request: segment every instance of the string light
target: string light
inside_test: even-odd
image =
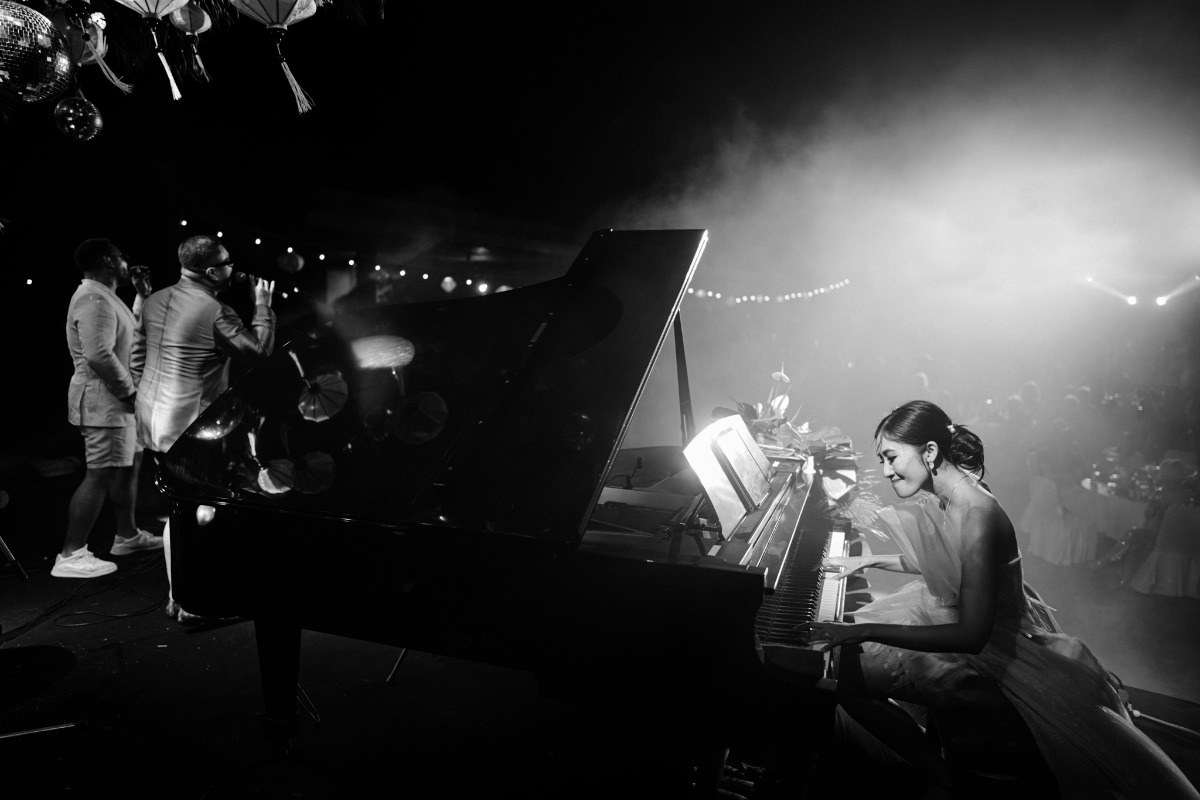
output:
[[[851,279],[847,278],[828,285],[806,290],[774,295],[769,293],[736,295],[725,297],[722,292],[691,287],[687,290],[688,294],[698,298],[719,300],[724,299],[727,305],[739,305],[745,303],[784,303],[799,300],[812,299],[835,291],[844,288],[849,285]]]
[[[252,261],[266,257],[273,258],[276,253],[299,254],[312,253],[319,262],[331,261],[354,269],[357,264],[356,257],[350,257],[352,252],[331,250],[327,243],[295,239],[291,232],[275,231],[263,231],[261,227],[249,228],[227,225],[228,220],[217,220],[206,217],[178,217],[179,225],[212,232],[233,252],[239,247],[247,247],[249,242],[264,249],[242,256]],[[409,277],[409,270],[401,264],[371,260],[374,270],[370,279],[374,281],[395,281]],[[489,286],[480,275],[467,275],[450,278],[458,283],[462,283],[481,294],[509,290],[510,286]],[[485,247],[469,247],[465,255],[468,263],[494,260],[492,251]],[[414,272],[410,279],[434,280],[430,273]],[[721,300],[721,293],[711,292],[705,295]],[[297,286],[287,293],[293,295],[300,293]],[[445,278],[439,280],[444,284]]]

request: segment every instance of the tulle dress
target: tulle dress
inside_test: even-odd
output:
[[[1019,556],[1002,568],[995,628],[984,650],[977,655],[912,651],[871,642],[862,645],[866,659],[885,668],[897,689],[916,690],[932,707],[960,700],[965,678],[978,674],[994,680],[1024,719],[1057,781],[1063,798],[1200,798],[1195,788],[1167,755],[1133,724],[1112,677],[1083,642],[1061,631],[1050,610],[1023,578]],[[921,576],[853,613],[853,621],[911,625],[943,624],[957,621],[962,561],[962,538],[932,495],[925,494],[916,501],[879,510],[879,525],[920,569]]]

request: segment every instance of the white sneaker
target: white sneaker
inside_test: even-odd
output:
[[[114,556],[126,555],[138,551],[161,550],[164,545],[163,538],[144,530],[139,530],[137,536],[128,538],[115,537],[109,553]]]
[[[116,564],[97,558],[86,546],[65,557],[60,554],[56,556],[55,563],[51,571],[51,576],[63,578],[90,578],[99,577],[114,572],[117,568]]]

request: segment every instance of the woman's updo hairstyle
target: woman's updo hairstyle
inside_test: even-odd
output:
[[[953,423],[945,412],[934,403],[922,400],[913,400],[895,409],[881,420],[876,429],[874,437],[877,441],[882,435],[894,441],[921,448],[931,441],[938,445],[940,457],[981,479],[985,473],[983,444],[979,437],[965,426]]]

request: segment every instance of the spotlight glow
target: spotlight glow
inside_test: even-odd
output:
[[[1192,279],[1186,280],[1179,284],[1166,294],[1157,299],[1156,302],[1161,306],[1179,296],[1197,289],[1200,285],[1197,281],[1200,281],[1200,276],[1193,276]]]

